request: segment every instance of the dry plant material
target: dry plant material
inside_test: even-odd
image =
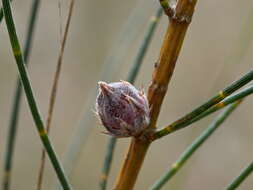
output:
[[[65,46],[68,34],[69,28],[74,6],[74,0],[71,0],[65,29],[63,39],[61,43],[61,47],[60,52],[57,63],[56,72],[55,72],[53,84],[50,97],[49,107],[47,121],[46,126],[46,130],[48,134],[49,134],[51,126],[52,116],[53,118],[53,113],[56,97],[59,79],[61,70],[63,57],[64,53]],[[39,172],[37,184],[37,190],[41,190],[42,189],[43,175],[44,175],[45,161],[46,153],[44,149],[42,151],[40,169],[39,167]]]

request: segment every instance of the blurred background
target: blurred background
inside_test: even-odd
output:
[[[160,114],[158,126],[163,127],[188,112],[227,85],[238,78],[252,68],[253,48],[251,43],[253,31],[253,3],[249,0],[241,1],[233,0],[227,1],[207,0],[198,2],[192,24],[190,26],[171,82]],[[126,1],[109,0],[105,1],[76,0],[73,16],[64,57],[50,137],[58,154],[62,160],[64,154],[78,124],[84,108],[88,106],[87,114],[91,114],[93,105],[87,105],[89,97],[96,88],[97,82],[101,77],[101,70],[109,54],[117,55],[117,47],[124,45],[117,40],[134,7],[140,6],[141,1],[130,0]],[[249,97],[199,150],[194,155],[181,171],[166,185],[164,189],[194,190],[199,189],[211,190],[216,189],[222,189],[253,159],[252,142],[252,114],[253,98]],[[34,40],[29,69],[29,73],[40,110],[45,121],[47,112],[51,87],[60,45],[60,22],[64,25],[69,5],[69,0],[62,0],[52,1],[46,0],[41,2],[39,17],[36,27]],[[206,128],[215,114],[189,127],[163,138],[152,145],[149,150],[135,188],[139,190],[145,190],[175,161],[182,152],[202,130]],[[20,116],[16,149],[13,168],[12,189],[35,189],[41,153],[41,143],[39,139],[25,98],[23,98]],[[108,138],[100,132],[104,129],[97,121],[92,113],[92,121],[85,127],[89,136],[82,150],[71,176],[72,185],[76,189],[97,189]],[[5,23],[0,24],[0,149],[1,177],[6,142],[7,132],[17,73],[17,69],[12,54]],[[139,10],[143,16],[137,26],[133,25],[130,31],[136,31],[135,38],[127,44],[127,49],[122,54],[124,59],[119,61],[120,69],[107,75],[114,75],[113,80],[125,79],[141,41],[150,16],[155,12],[159,2],[152,0],[147,0]],[[138,88],[147,88],[150,81],[154,63],[157,59],[163,37],[167,27],[168,21],[165,15],[160,22],[142,66],[136,82]],[[13,10],[19,37],[24,43],[30,8],[32,0],[24,1],[13,1]],[[118,141],[113,165],[109,180],[108,189],[111,189],[120,167],[130,139],[126,138]],[[51,164],[47,162],[43,189],[51,189],[56,179]],[[244,190],[251,190],[253,177],[252,175],[238,188]],[[59,16],[59,2],[61,2],[62,17]],[[131,33],[125,33],[126,38]]]

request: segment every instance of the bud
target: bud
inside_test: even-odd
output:
[[[147,126],[148,126],[150,118],[149,113],[149,108],[147,99],[145,95],[142,91],[138,91],[134,86],[124,80],[119,82],[111,83],[108,84],[104,82],[98,82],[99,88],[99,93],[96,100],[96,110],[100,120],[107,130],[107,134],[117,137],[125,137],[136,136],[140,135]]]

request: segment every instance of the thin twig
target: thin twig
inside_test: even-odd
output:
[[[65,29],[64,33],[63,40],[61,40],[61,47],[60,52],[57,63],[56,70],[54,77],[53,85],[51,91],[49,106],[48,115],[46,125],[46,130],[48,134],[49,134],[51,126],[52,116],[53,118],[53,113],[55,102],[58,86],[61,69],[65,46],[68,34],[70,23],[73,11],[74,5],[75,0],[71,0],[69,8],[69,12],[67,18]],[[43,177],[45,165],[46,152],[44,148],[42,151],[40,169],[39,167],[39,172],[37,184],[37,190],[41,190],[42,188]]]
[[[145,22],[150,16],[150,11],[153,10],[153,2],[144,0],[140,0],[135,2],[136,3],[127,20],[123,24],[123,26],[119,34],[115,40],[115,44],[106,57],[101,69],[98,75],[100,80],[107,81],[114,81],[119,72],[122,67],[126,62],[121,60],[126,60],[126,53],[137,38],[143,29]],[[82,109],[83,110],[79,117],[80,119],[75,128],[74,132],[71,136],[70,142],[64,155],[63,164],[65,169],[68,176],[72,176],[71,173],[76,165],[80,156],[81,151],[84,147],[87,141],[89,135],[94,125],[93,120],[95,115],[91,111],[94,107],[94,103],[97,92],[97,88],[93,88],[89,93],[88,98],[85,102],[85,104]],[[54,186],[59,185],[55,182]]]
[[[12,166],[14,154],[15,145],[17,132],[18,123],[21,99],[22,95],[22,88],[20,79],[18,78],[16,82],[16,88],[12,106],[11,110],[11,115],[10,122],[8,128],[8,134],[6,147],[6,151],[4,165],[3,189],[6,190],[10,189],[11,178],[12,170]],[[28,65],[29,60],[30,56],[32,43],[34,34],[35,24],[37,20],[39,7],[40,3],[40,0],[34,0],[32,5],[29,19],[29,23],[24,47],[24,60],[27,65]],[[3,13],[1,8],[0,15],[0,23],[2,18]]]
[[[65,190],[70,190],[71,186],[68,181],[65,175],[62,167],[51,143],[48,137],[46,130],[45,130],[43,121],[38,109],[34,96],[26,68],[24,62],[23,56],[20,45],[17,35],[15,25],[13,19],[11,8],[11,6],[9,0],[2,0],[3,9],[4,11],[4,15],[7,27],[11,45],[12,47],[13,54],[15,58],[19,73],[23,86],[27,99],[34,122],[35,122],[37,131],[42,142],[49,156],[51,162],[54,168],[60,182]]]
[[[239,79],[235,81],[210,99],[206,102],[181,118],[164,128],[158,131],[153,135],[153,139],[155,139],[160,138],[169,134],[183,127],[180,126],[185,126],[185,124],[196,117],[202,113],[207,110],[214,105],[218,103],[243,86],[250,82],[252,79],[253,81],[253,70],[252,70]]]
[[[152,37],[153,36],[158,23],[162,15],[162,9],[158,8],[155,14],[151,17],[146,33],[144,34],[144,38],[139,49],[135,59],[128,75],[127,80],[129,82],[133,84],[134,83],[137,76],[146,53],[151,41]],[[117,140],[115,137],[110,137],[107,145],[107,149],[105,158],[103,166],[101,178],[100,185],[101,190],[105,190],[106,188],[108,177],[110,170],[114,152]]]
[[[208,138],[213,134],[216,130],[228,117],[241,102],[241,100],[239,100],[226,108],[223,112],[219,114],[209,126],[206,130],[204,130],[202,134],[194,140],[192,144],[189,146],[187,148],[180,156],[177,160],[177,161],[173,163],[170,169],[162,176],[151,186],[149,190],[158,190],[162,188],[182,167],[185,163]]]
[[[239,186],[253,171],[253,162],[251,162],[247,167],[243,169],[241,173],[233,180],[231,184],[230,183],[226,189],[227,190],[234,190],[238,188],[236,187],[240,187]]]
[[[163,100],[166,93],[168,85],[172,76],[179,53],[181,49],[186,32],[191,20],[197,0],[178,0],[177,4],[173,18],[170,18],[170,23],[167,30],[160,53],[159,61],[155,65],[155,69],[153,73],[153,78],[150,86],[148,92],[148,96],[149,104],[151,108],[151,118],[149,128],[151,130],[155,128]],[[114,188],[116,190],[126,190],[124,189],[132,190],[136,181],[139,172],[149,146],[151,142],[146,138],[139,137],[141,138],[133,138],[132,140],[122,168],[120,172]]]
[[[62,34],[63,27],[62,24],[62,10],[61,1],[59,0],[58,4],[59,14],[59,26],[60,40],[60,44],[62,44],[63,37]]]
[[[230,104],[235,102],[236,101],[241,100],[247,96],[252,94],[253,92],[253,85],[249,85],[251,86],[247,87],[244,89],[235,94],[233,94],[228,97],[222,101],[215,105],[210,108],[196,117],[189,121],[183,125],[177,127],[177,130],[188,126],[193,123],[194,123],[207,116],[221,109]],[[174,133],[176,131],[175,129]]]

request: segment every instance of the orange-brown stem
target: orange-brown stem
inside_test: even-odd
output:
[[[151,124],[150,126],[154,128],[157,120],[164,97],[167,91],[167,88],[173,73],[178,56],[181,49],[184,38],[192,17],[196,0],[179,0],[175,10],[174,16],[170,18],[170,23],[167,30],[161,49],[159,58],[155,65],[151,84],[148,91],[148,98],[150,105],[151,109]]]
[[[125,162],[118,177],[115,188],[113,189],[118,190],[129,190],[133,189],[135,183],[140,169],[146,154],[147,150],[149,146],[150,142],[142,139],[133,138],[130,145],[128,152],[126,156]]]
[[[175,11],[172,17],[170,17],[170,23],[167,30],[166,34],[164,38],[159,58],[155,66],[152,78],[152,81],[148,91],[148,96],[149,104],[151,108],[151,121],[149,127],[151,130],[155,128],[156,124],[160,111],[161,106],[165,95],[166,94],[168,85],[172,76],[179,53],[181,49],[186,32],[191,20],[197,0],[178,0],[177,5],[174,11]],[[115,185],[114,190],[132,190],[136,181],[139,172],[151,141],[141,137],[139,138],[132,139],[126,158]]]

